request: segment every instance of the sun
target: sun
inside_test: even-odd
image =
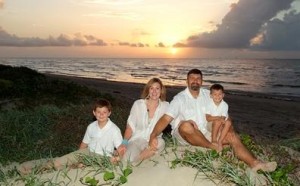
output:
[[[174,47],[170,48],[170,53],[174,55],[178,52],[178,49],[176,48],[172,48]]]

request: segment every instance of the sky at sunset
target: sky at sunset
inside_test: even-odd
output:
[[[237,58],[300,58],[300,0],[158,0],[0,0],[0,57],[104,57],[117,58],[121,57],[136,58],[144,57],[149,58]]]

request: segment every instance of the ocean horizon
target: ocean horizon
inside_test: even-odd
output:
[[[15,66],[22,66],[30,68],[42,73],[46,73],[71,76],[93,78],[103,79],[111,81],[139,83],[146,83],[151,77],[157,77],[161,79],[165,85],[174,86],[186,86],[186,75],[189,70],[196,67],[202,71],[204,80],[203,84],[206,88],[215,83],[220,83],[229,91],[235,91],[259,93],[267,94],[276,96],[296,97],[300,97],[300,59],[226,59],[178,58],[180,59],[172,58],[0,58],[0,64]]]

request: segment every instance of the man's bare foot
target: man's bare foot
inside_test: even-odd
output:
[[[252,166],[252,170],[256,172],[256,171],[261,170],[267,172],[271,172],[275,171],[275,170],[277,167],[277,163],[273,161],[274,162],[265,162],[257,161],[256,165],[253,168]]]

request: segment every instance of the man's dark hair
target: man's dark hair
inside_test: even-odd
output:
[[[210,92],[212,92],[212,90],[222,90],[223,93],[224,91],[224,87],[222,85],[218,84],[213,84],[210,88]]]
[[[189,76],[191,74],[197,74],[201,75],[202,78],[202,72],[198,69],[192,69],[188,72],[187,76]]]

